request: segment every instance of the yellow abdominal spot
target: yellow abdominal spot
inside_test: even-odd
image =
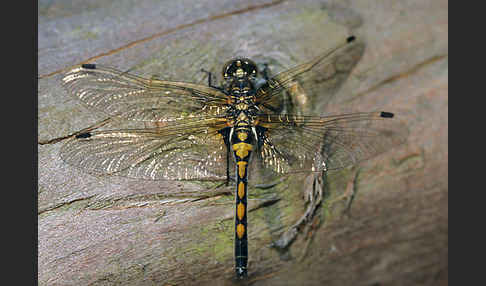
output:
[[[238,196],[241,200],[244,196],[245,192],[245,184],[242,182],[240,182],[238,186]]]
[[[246,168],[247,162],[243,161],[239,161],[238,163],[237,161],[238,167],[238,173],[240,178],[244,178],[245,174],[245,170]]]
[[[245,232],[245,228],[242,224],[238,224],[236,228],[236,232],[239,239],[242,239]]]
[[[243,219],[245,212],[245,208],[244,204],[240,202],[237,206],[237,216],[240,221]]]
[[[232,147],[235,152],[236,150],[236,155],[240,158],[242,159],[248,156],[250,150],[251,151],[253,149],[253,145],[247,143],[241,142],[236,144],[235,145],[234,143]]]

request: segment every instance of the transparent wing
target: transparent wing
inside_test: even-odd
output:
[[[332,97],[336,91],[349,75],[351,71],[361,57],[364,51],[364,44],[351,37],[334,47],[328,50],[312,60],[278,74],[269,80],[257,90],[257,104],[264,108],[262,112],[271,113],[282,113],[283,110],[287,113],[294,113],[297,111],[290,109],[284,110],[288,104],[299,110],[305,110],[307,106],[311,106],[310,99],[314,98],[318,99],[320,104],[325,105]]]
[[[225,180],[227,167],[226,150],[222,137],[217,131],[226,125],[224,118],[207,119],[182,121],[178,124],[159,128],[135,129],[96,131],[78,135],[68,140],[61,149],[60,156],[66,163],[80,168],[87,172],[102,175],[116,175],[142,179],[159,180]]]
[[[85,64],[68,72],[62,79],[64,85],[69,92],[86,104],[109,115],[137,121],[154,122],[162,122],[194,115],[218,115],[224,112],[226,100],[225,94],[219,90],[211,87],[192,83],[176,82],[153,79],[147,79],[114,69],[92,64]]]
[[[404,143],[408,134],[408,130],[405,125],[393,118],[393,114],[385,112],[374,112],[370,113],[359,113],[320,117],[314,116],[281,115],[269,114],[260,116],[260,125],[266,128],[265,137],[259,155],[264,165],[278,173],[284,174],[293,172],[334,170],[343,168],[375,156],[394,146]]]

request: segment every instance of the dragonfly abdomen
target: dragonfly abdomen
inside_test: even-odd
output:
[[[236,164],[236,196],[235,237],[235,269],[238,277],[243,277],[247,275],[248,248],[247,231],[247,197],[248,175],[248,166],[251,155],[254,148],[253,137],[251,128],[245,127],[235,128],[235,129],[231,137],[231,148],[234,153],[234,156]]]

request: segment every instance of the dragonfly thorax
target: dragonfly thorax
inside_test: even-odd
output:
[[[231,98],[231,104],[237,105],[245,103],[248,104],[253,104],[255,101],[255,89],[253,84],[251,80],[247,78],[241,79],[234,79],[230,84],[228,92]]]
[[[228,88],[228,93],[233,96],[237,97],[241,97],[252,96],[255,94],[255,88],[251,78],[244,77],[244,78],[232,78]]]
[[[230,83],[227,87],[227,93],[229,98],[228,103],[229,107],[228,112],[228,116],[233,120],[233,126],[239,125],[239,123],[246,125],[252,125],[253,118],[257,115],[258,109],[256,105],[255,88],[251,78],[248,77],[236,78],[231,77],[226,80]]]

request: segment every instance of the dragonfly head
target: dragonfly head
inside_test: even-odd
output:
[[[252,61],[246,58],[238,58],[230,61],[225,64],[223,68],[222,74],[225,80],[232,79],[254,78],[258,75],[258,70],[256,64]]]

